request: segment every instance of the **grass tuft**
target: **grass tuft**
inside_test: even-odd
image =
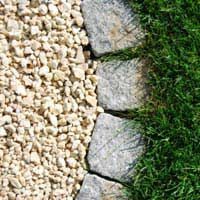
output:
[[[200,198],[200,0],[129,0],[134,9],[139,13],[143,27],[148,33],[146,43],[140,51],[142,56],[151,60],[151,69],[149,75],[149,83],[152,87],[151,97],[148,103],[142,109],[131,111],[132,118],[142,123],[147,143],[147,151],[137,166],[137,175],[127,189],[127,195],[129,200],[199,200]],[[130,50],[121,54],[117,54],[119,58],[130,59],[135,57],[135,52]]]

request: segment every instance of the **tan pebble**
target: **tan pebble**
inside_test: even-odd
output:
[[[58,61],[56,60],[52,60],[51,63],[51,68],[53,69],[57,69],[58,65]]]
[[[15,200],[16,198],[16,194],[12,192],[8,192],[8,194],[9,200]]]
[[[45,128],[45,129],[48,134],[53,134],[51,135],[57,136],[58,130],[58,129],[52,126],[49,126]]]
[[[81,47],[79,47],[77,51],[77,53],[75,61],[76,63],[80,64],[85,62],[85,58],[83,52],[83,48]]]
[[[65,167],[65,162],[64,158],[60,157],[58,158],[57,159],[57,163],[58,167]]]
[[[22,96],[26,96],[27,92],[26,94],[26,90],[24,86],[22,85],[18,85],[15,91],[16,93],[17,94]]]
[[[20,122],[20,126],[26,128],[30,128],[31,126],[30,121],[27,119],[22,119]]]
[[[94,107],[97,105],[97,101],[96,97],[88,95],[87,97],[86,95],[86,99],[87,103]]]
[[[76,17],[75,20],[76,24],[80,27],[82,27],[84,21],[82,17],[80,16]]]
[[[2,127],[0,127],[0,137],[8,136],[7,135],[7,134],[6,130]]]
[[[10,177],[9,180],[10,184],[15,188],[20,189],[22,186],[19,181],[19,180],[13,177]]]
[[[31,48],[34,50],[36,50],[40,48],[41,46],[40,42],[39,42],[35,40],[33,40],[31,44]]]
[[[55,70],[57,71],[54,71],[54,80],[57,81],[59,80],[64,81],[65,80],[65,76],[66,76],[64,72],[59,70]]]
[[[39,55],[40,61],[43,65],[47,65],[48,61],[47,63],[47,58],[45,52],[41,51]]]
[[[75,68],[72,68],[73,73],[76,78],[82,80],[86,79],[85,78],[85,74],[84,70],[78,67],[73,67]]]
[[[8,124],[10,125],[6,125],[5,128],[8,132],[12,133],[16,133],[16,129],[13,124]]]
[[[56,116],[51,114],[49,114],[49,120],[51,124],[55,127],[59,126],[58,125],[58,121]]]
[[[56,115],[58,115],[62,113],[63,111],[63,106],[60,104],[55,104],[53,109],[52,112]]]
[[[7,23],[7,30],[10,31],[17,31],[19,29],[19,25],[17,21],[12,19],[9,19]]]
[[[21,67],[26,68],[28,64],[29,63],[27,59],[23,58],[21,60]]]
[[[57,13],[59,13],[57,8],[54,4],[50,4],[48,5],[49,11],[52,17],[53,15],[53,17],[57,15],[59,14]]]
[[[74,168],[76,167],[77,161],[73,158],[68,158],[67,161],[67,165],[68,163],[69,167]]]
[[[44,66],[39,69],[39,74],[40,76],[44,76],[48,74],[49,72],[49,68],[46,66]]]
[[[65,126],[66,124],[67,123],[65,118],[63,118],[58,121],[59,126]]]
[[[71,10],[71,15],[75,18],[82,16],[81,15],[81,13],[75,10]]]
[[[30,157],[30,161],[36,164],[40,164],[40,158],[37,152],[31,152]]]
[[[46,5],[45,4],[41,4],[38,9],[40,14],[42,15],[46,15],[48,13],[48,9]]]
[[[29,54],[33,54],[33,49],[32,51],[31,47],[25,47],[24,52],[24,54],[28,55]]]
[[[5,124],[10,124],[12,121],[12,117],[9,115],[5,115],[1,117],[0,118],[0,126],[3,126]]]
[[[102,107],[98,106],[97,109],[98,114],[99,113],[103,113],[104,111],[104,109]]]
[[[23,187],[24,186],[25,188],[26,184],[26,181],[24,177],[20,175],[19,178],[19,180]]]
[[[8,44],[7,40],[5,39],[1,39],[0,42],[0,53],[6,53],[7,52],[9,47]]]
[[[40,31],[38,26],[31,26],[31,32],[30,30],[31,34],[31,35],[35,35],[39,34]]]
[[[82,46],[83,45],[85,46],[89,44],[89,40],[87,36],[83,36],[81,39]]]

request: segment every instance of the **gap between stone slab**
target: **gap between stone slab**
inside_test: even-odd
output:
[[[89,170],[88,173],[92,175],[95,175],[99,177],[108,181],[109,181],[121,184],[121,185],[125,186],[125,183],[123,182],[121,182],[117,180],[111,178],[107,176],[104,176],[98,173],[91,170]]]
[[[132,119],[132,118],[129,112],[127,111],[118,111],[108,110],[104,110],[104,113],[110,114],[116,117],[119,117],[123,119]]]

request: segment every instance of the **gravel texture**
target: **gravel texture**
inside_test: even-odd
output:
[[[104,111],[99,107],[97,107],[97,99],[95,91],[97,83],[97,78],[95,74],[97,64],[89,59],[91,54],[87,51],[83,51],[83,47],[88,45],[88,38],[83,27],[83,19],[80,9],[81,0],[56,0],[52,1],[40,0],[0,0],[0,199],[19,200],[24,199],[28,200],[55,199],[60,199],[73,200],[85,175],[85,157],[87,148],[91,139],[90,135],[93,128],[97,113]]]

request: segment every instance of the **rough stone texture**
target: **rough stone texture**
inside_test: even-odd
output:
[[[121,191],[122,188],[122,185],[99,177],[95,175],[86,174],[85,178],[80,191],[76,199],[77,200],[125,200],[125,196],[124,198]]]
[[[107,53],[114,52],[114,51],[129,47],[134,47],[140,44],[143,38],[144,38],[144,34],[141,29],[138,18],[133,12],[130,6],[126,0],[83,0],[82,6],[82,10],[85,22],[85,24],[93,51],[96,56],[100,56]]]
[[[122,181],[129,181],[134,171],[134,167],[138,159],[141,155],[144,149],[143,141],[139,132],[139,128],[137,125],[133,130],[128,123],[129,121],[121,118],[112,116],[112,115],[103,113],[98,116],[97,120],[93,134],[91,143],[89,149],[88,157],[87,157],[90,169],[90,170],[103,176],[111,178],[115,180]]]
[[[103,63],[98,65],[97,72],[97,76],[99,76],[98,87],[97,91],[98,93],[98,102],[103,108],[107,110],[122,111],[138,107],[142,105],[147,97],[146,75],[147,68],[145,66],[145,61],[140,61],[137,59],[129,61],[115,61]]]

